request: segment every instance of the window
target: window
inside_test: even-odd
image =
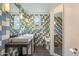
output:
[[[41,17],[39,16],[35,16],[34,23],[36,25],[41,25]]]
[[[20,27],[20,20],[19,16],[15,16],[14,19],[14,29],[19,29]]]

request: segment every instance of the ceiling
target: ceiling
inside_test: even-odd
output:
[[[50,3],[21,3],[20,5],[22,6],[26,13],[31,14],[46,13],[49,13],[51,6],[53,8],[58,5],[60,4]]]

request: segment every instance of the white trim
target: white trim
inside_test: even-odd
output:
[[[55,56],[61,56],[55,53],[52,54]]]

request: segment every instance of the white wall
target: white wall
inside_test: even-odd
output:
[[[62,5],[60,5],[55,8],[51,9],[50,14],[50,37],[51,35],[50,44],[51,42],[50,47],[50,53],[51,55],[54,54],[54,36],[53,38],[54,34],[54,29],[53,31],[54,27],[54,20],[53,16],[54,18],[54,13],[61,12],[59,11],[64,11],[64,17],[63,22],[63,34],[64,32],[63,39],[63,55],[66,56],[70,56],[75,55],[70,52],[70,48],[78,48],[79,50],[79,4],[63,4],[64,6],[64,10],[63,9],[61,6]]]
[[[26,13],[31,14],[38,14],[42,13],[40,14],[44,13],[48,13],[49,11],[50,4],[46,4],[34,3],[25,3],[27,4],[23,3],[21,5],[25,11]]]
[[[57,5],[59,4],[53,3],[54,4],[50,3],[21,3],[21,5],[27,14],[45,14],[51,12],[49,11],[51,6],[52,6],[52,8]]]
[[[53,13],[53,9],[51,9],[50,12],[50,54],[53,55],[54,51],[54,21],[53,17],[54,17]]]
[[[64,55],[74,55],[68,50],[71,48],[78,48],[79,50],[79,4],[64,4]]]

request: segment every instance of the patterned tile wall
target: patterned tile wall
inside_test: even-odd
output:
[[[20,27],[19,32],[22,32],[19,34],[34,34],[35,33],[34,24],[34,20],[35,16],[40,16],[41,18],[41,28],[40,32],[43,31],[43,33],[46,37],[46,35],[49,36],[50,35],[49,31],[50,32],[49,24],[50,26],[49,22],[50,24],[50,20],[49,16],[50,18],[49,14],[35,14],[37,15],[32,14],[30,15],[26,15],[27,20],[26,18],[27,21],[28,19],[28,22],[24,20],[26,19],[21,20],[20,19],[21,23]],[[15,32],[18,31],[13,28],[14,24],[13,26],[14,23],[12,22],[14,22],[12,18],[11,23],[11,25],[10,30],[12,35],[13,35],[17,34],[16,35],[19,33]],[[23,29],[24,27],[24,31]]]
[[[2,15],[0,17],[0,44],[1,42],[0,46],[1,44],[3,48],[5,47],[5,43],[7,43],[9,39],[10,35],[10,30],[9,32],[10,26],[10,14],[8,13],[2,12]]]
[[[19,24],[20,28],[21,29],[17,30],[15,29],[14,26],[14,19],[11,20],[10,29],[11,35],[16,35],[25,34],[29,34],[27,33],[32,34],[33,32],[32,33],[33,29],[33,15],[31,15],[29,16],[28,14],[26,20],[27,18],[28,22],[25,21],[25,19],[19,19],[20,21],[20,26]],[[13,15],[13,17],[14,17],[14,16]],[[17,32],[18,31],[20,32]]]

